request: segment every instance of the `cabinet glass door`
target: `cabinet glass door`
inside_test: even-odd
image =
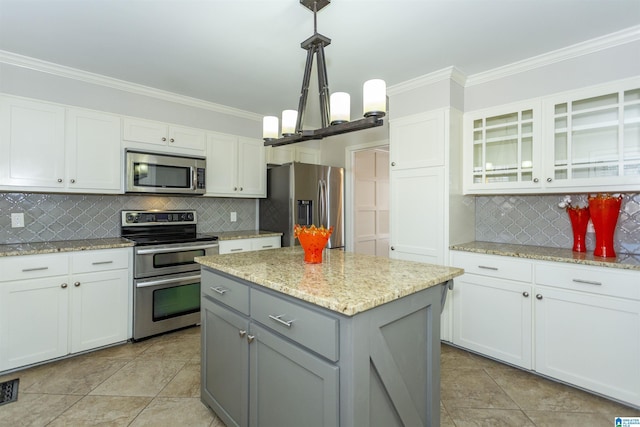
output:
[[[554,104],[554,150],[553,175],[555,180],[567,180],[640,175],[640,89],[632,89],[576,100]]]
[[[533,150],[534,138],[533,125],[534,115],[533,108],[495,116],[478,118],[473,121],[473,184],[483,184],[517,182],[533,182]]]

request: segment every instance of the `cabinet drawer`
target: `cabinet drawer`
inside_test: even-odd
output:
[[[258,238],[252,239],[252,250],[256,251],[261,250],[277,248],[281,247],[281,236],[274,236],[272,237],[268,237]]]
[[[203,268],[202,272],[201,287],[202,294],[222,303],[246,315],[249,315],[249,287],[245,284],[226,277],[216,273],[209,272]]]
[[[250,251],[252,250],[252,244],[251,239],[239,239],[235,240],[228,240],[219,242],[219,254],[226,254],[239,252]]]
[[[289,301],[279,298],[256,289],[251,289],[251,317],[258,322],[310,349],[334,362],[338,360],[338,330],[339,324],[338,320]]]
[[[72,273],[84,273],[104,271],[120,269],[127,269],[129,266],[129,258],[131,249],[109,249],[105,250],[98,250],[76,253],[72,254]]]
[[[491,255],[478,254],[463,252],[452,252],[452,265],[464,269],[466,274],[467,273],[525,282],[532,282],[532,263],[528,261],[516,259],[511,257]]]
[[[612,268],[603,268],[570,264],[550,263],[539,262],[535,266],[535,284],[550,286],[561,288],[630,299],[640,300],[640,272],[634,271],[617,270]]]
[[[0,281],[22,280],[27,279],[66,275],[69,273],[69,259],[67,254],[44,254],[42,255],[32,255],[3,257],[0,261]]]

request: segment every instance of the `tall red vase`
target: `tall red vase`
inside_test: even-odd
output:
[[[622,197],[623,196],[613,197],[607,194],[599,194],[595,196],[589,196],[589,207],[591,219],[594,226],[596,237],[596,242],[594,250],[594,256],[607,258],[616,257],[613,240],[616,226],[619,215]]]
[[[590,216],[589,208],[585,207],[581,208],[577,207],[568,207],[567,210],[572,226],[573,236],[574,241],[572,250],[575,252],[586,252],[586,245],[585,240],[586,232]]]

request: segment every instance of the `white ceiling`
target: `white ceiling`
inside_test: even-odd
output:
[[[283,108],[297,108],[306,54],[299,44],[313,34],[313,13],[293,0],[0,0],[0,49],[54,63],[257,113],[278,115]],[[392,85],[454,65],[466,75],[472,75],[640,24],[640,0],[335,0],[318,13],[318,32],[333,40],[326,50],[330,91],[349,91],[352,96],[352,118],[361,112],[361,84],[369,78],[382,78]]]

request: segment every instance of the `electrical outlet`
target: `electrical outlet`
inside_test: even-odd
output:
[[[230,215],[230,221],[232,222],[236,222],[237,220],[237,213],[235,212],[231,212]]]
[[[24,213],[11,213],[11,224],[12,228],[20,228],[25,226],[24,217]]]

